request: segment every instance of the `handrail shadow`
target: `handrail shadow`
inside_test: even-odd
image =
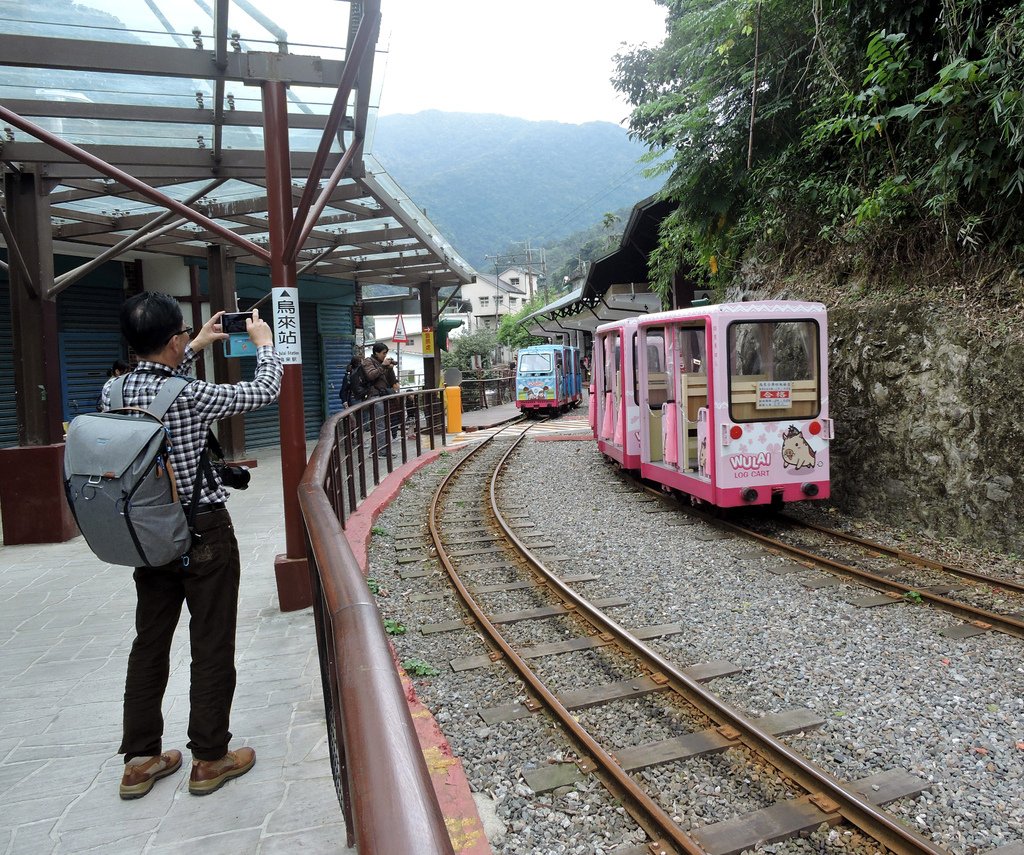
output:
[[[333,777],[345,819],[349,848],[355,843],[361,855],[395,855],[399,853],[453,855],[453,849],[421,749],[377,606],[344,533],[345,520],[367,496],[367,474],[375,485],[381,482],[381,460],[391,472],[394,460],[390,435],[395,430],[401,437],[401,460],[407,462],[411,445],[419,456],[426,441],[431,449],[445,440],[442,390],[434,389],[367,401],[333,416],[325,425],[297,490],[306,533],[316,631]]]

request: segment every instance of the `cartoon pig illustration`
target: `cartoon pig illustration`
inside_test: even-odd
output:
[[[706,476],[707,472],[707,440],[706,437],[702,439],[699,449],[698,456],[698,470],[700,475]]]
[[[816,454],[802,434],[802,432],[791,424],[783,434],[782,454],[784,468],[792,466],[797,470],[804,468],[814,468],[815,464]]]

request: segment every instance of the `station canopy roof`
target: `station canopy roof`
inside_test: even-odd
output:
[[[592,262],[581,285],[538,310],[520,321],[530,334],[541,337],[550,337],[574,331],[594,332],[601,324],[646,313],[660,311],[662,307],[660,295],[650,292],[648,285],[648,256],[657,245],[659,224],[676,206],[653,196],[636,204],[624,229],[619,248]]]
[[[269,243],[261,81],[285,82],[294,205],[301,199],[338,91],[349,92],[339,131],[325,142],[315,188],[319,192],[350,149],[349,159],[301,247],[296,264],[301,273],[386,285],[456,285],[471,281],[474,272],[371,155],[378,94],[372,82],[381,0],[195,0],[194,4],[171,0],[0,0],[0,162],[4,171],[35,171],[48,182],[54,240],[81,245],[89,256],[119,245],[119,254],[131,251],[205,257],[210,243],[223,243],[238,263],[265,263]],[[199,224],[179,215],[95,164],[39,140],[25,122],[63,139],[207,218]],[[230,231],[226,237],[209,223]]]

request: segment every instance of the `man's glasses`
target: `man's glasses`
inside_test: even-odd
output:
[[[173,334],[167,339],[168,342],[172,339],[177,337],[181,335],[191,335],[193,328],[191,327],[184,327],[184,328]]]

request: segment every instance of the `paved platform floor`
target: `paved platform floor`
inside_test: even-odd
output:
[[[237,640],[238,681],[232,716],[233,746],[252,745],[258,753],[253,771],[203,799],[188,795],[187,735],[189,668],[187,614],[183,614],[172,649],[171,675],[165,700],[165,748],[179,748],[186,756],[181,771],[159,782],[145,798],[123,802],[116,792],[123,766],[118,751],[126,661],[133,637],[134,597],[131,568],[106,565],[94,557],[80,536],[62,544],[0,546],[0,855],[96,853],[102,855],[166,855],[188,852],[234,855],[356,852],[345,848],[345,831],[331,776],[312,610],[283,613],[278,608],[273,563],[285,549],[279,452],[259,451],[250,490],[234,492],[229,504],[241,549],[242,571]],[[465,415],[469,430],[492,427],[519,416],[513,404]]]
[[[81,537],[56,545],[0,546],[0,855],[41,855],[51,853],[254,855],[337,853],[345,851],[345,831],[331,776],[312,611],[279,612],[273,565],[284,544],[280,461],[276,451],[259,452],[250,490],[234,493],[229,503],[241,550],[242,574],[237,642],[238,683],[232,716],[233,746],[253,745],[258,762],[249,774],[202,798],[188,795],[187,735],[189,664],[187,617],[183,613],[172,651],[172,671],[165,703],[165,748],[178,748],[187,756],[179,772],[161,781],[142,800],[122,801],[116,793],[123,763],[117,753],[126,662],[133,635],[134,593],[130,568],[105,565],[92,556]]]
[[[461,418],[463,430],[469,432],[481,429],[485,429],[496,426],[520,417],[521,411],[516,407],[515,402],[462,413]]]

